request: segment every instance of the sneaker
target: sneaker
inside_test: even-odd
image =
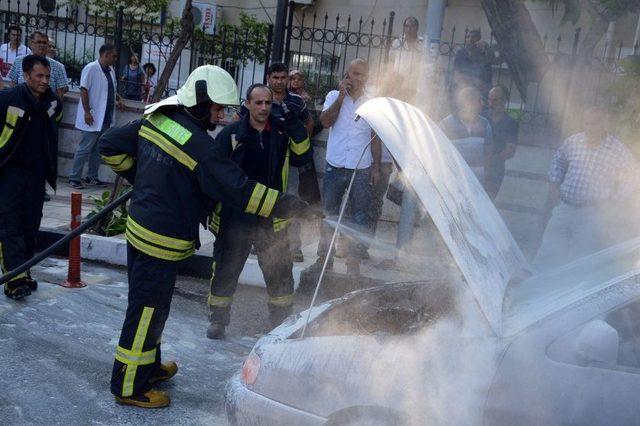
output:
[[[210,339],[212,339],[221,340],[225,338],[225,327],[223,324],[215,323],[211,323],[208,328],[206,334],[206,336]]]
[[[89,186],[103,187],[108,185],[108,183],[95,178],[91,178],[85,177],[82,182],[86,185]]]
[[[47,202],[51,201],[51,199],[50,195],[46,192],[45,191],[44,197],[44,201]]]
[[[170,405],[170,398],[167,392],[152,389],[138,396],[121,397],[115,396],[115,399],[118,404],[135,406],[142,408],[162,408]]]
[[[72,188],[79,189],[85,189],[85,187],[80,180],[69,180],[69,184]]]
[[[155,383],[163,381],[167,381],[171,379],[177,373],[178,369],[176,362],[172,361],[168,361],[168,362],[160,364],[156,372],[149,380],[149,384],[153,385]]]
[[[5,296],[17,301],[22,299],[25,297],[30,295],[31,291],[25,279],[20,279],[18,280],[12,281],[4,284],[4,292]]]
[[[304,256],[301,250],[302,249],[294,249],[296,250],[292,250],[292,261],[296,263],[300,263],[304,262]]]

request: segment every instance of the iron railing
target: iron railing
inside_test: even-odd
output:
[[[16,25],[22,29],[22,43],[27,42],[29,35],[36,30],[46,33],[55,44],[57,52],[56,59],[65,65],[70,85],[78,86],[83,66],[98,58],[98,50],[105,43],[115,44],[119,52],[119,60],[116,66],[120,89],[122,90],[122,73],[132,53],[137,55],[141,66],[151,62],[157,71],[150,81],[155,82],[162,72],[180,32],[179,20],[167,20],[163,15],[136,17],[129,14],[123,9],[97,12],[92,9],[90,1],[79,6],[61,5],[46,13],[37,1],[1,0],[0,5],[0,28],[8,43],[8,27]],[[270,54],[272,26],[264,26],[264,30],[251,30],[229,25],[218,25],[214,31],[196,27],[189,42],[181,54],[171,75],[163,97],[173,94],[184,82],[191,71],[199,65],[206,63],[219,65],[229,71],[239,83],[241,90],[255,81],[264,81],[266,68]],[[146,89],[140,82],[132,82],[139,85],[142,94]]]

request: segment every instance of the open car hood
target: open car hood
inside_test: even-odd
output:
[[[366,121],[378,135],[405,174],[437,227],[482,310],[497,335],[502,335],[502,307],[506,288],[511,279],[523,276],[529,268],[527,262],[496,208],[469,167],[449,140],[434,122],[413,106],[393,98],[375,98],[358,107],[356,114]]]

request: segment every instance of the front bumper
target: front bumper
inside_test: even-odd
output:
[[[232,377],[227,386],[225,397],[225,406],[228,419],[231,425],[272,425],[276,426],[289,425],[324,425],[327,419],[300,410],[267,398],[254,392],[249,389],[241,382],[240,375],[237,374]]]

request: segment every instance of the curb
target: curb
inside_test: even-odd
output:
[[[81,239],[81,259],[99,262],[117,266],[126,267],[127,249],[126,240],[122,236],[110,237],[88,234],[82,234]],[[213,260],[212,256],[208,256],[196,253],[195,255],[178,263],[178,275],[187,276],[202,279],[210,279]],[[262,273],[255,256],[251,255],[247,261],[239,279],[239,283],[253,286],[267,288]],[[40,228],[38,235],[38,250],[43,250],[64,236],[67,232],[57,229]],[[294,264],[293,270],[294,288],[298,288],[301,273],[304,268],[303,264]],[[69,249],[68,244],[51,254],[67,258]]]

